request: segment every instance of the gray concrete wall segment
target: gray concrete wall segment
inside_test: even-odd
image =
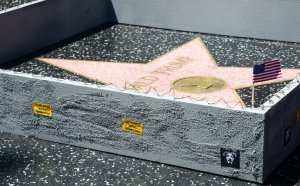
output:
[[[0,73],[0,110],[1,130],[24,135],[91,148],[144,159],[225,175],[258,182],[262,182],[263,168],[263,162],[264,114],[254,113],[214,107],[180,101],[164,99],[156,99],[150,96],[144,96],[83,86],[73,85],[63,82],[46,81],[35,78],[27,78],[20,75],[11,75]],[[220,160],[220,148],[239,150],[241,154],[241,169],[221,167]],[[145,123],[143,137],[121,131],[121,121],[123,117]],[[31,107],[33,101],[51,104],[55,114],[52,119],[34,116]]]
[[[180,0],[128,0],[112,0],[118,21],[121,23],[147,26],[171,29],[209,33],[234,36],[255,38],[296,42],[300,42],[300,37],[298,33],[300,32],[300,21],[299,17],[300,7],[300,2],[292,0],[285,1],[279,0],[229,0],[225,1],[219,0],[191,0],[183,2]]]
[[[60,83],[65,83],[70,85],[81,86],[99,89],[114,92],[118,92],[122,91],[122,93],[137,96],[145,96],[160,100],[162,99],[164,100],[168,100],[173,101],[175,97],[171,96],[164,96],[157,94],[145,92],[141,92],[134,90],[129,90],[120,88],[113,85],[104,85],[75,81],[64,79],[60,79],[41,75],[37,75],[19,72],[8,70],[0,69],[0,73],[9,75],[18,76],[24,78],[36,79],[53,82]],[[230,106],[218,103],[209,103],[205,101],[197,101],[192,99],[186,98],[181,99],[177,98],[176,97],[176,101],[181,102],[200,105],[203,106],[209,106],[214,108],[218,108],[236,111],[239,112],[247,112],[255,114],[264,114],[268,111],[265,109],[255,108],[245,107],[247,108],[242,108],[238,106]]]
[[[104,23],[113,18],[113,11],[107,7],[111,7],[110,1],[106,0],[101,1],[95,0],[89,0],[89,2],[78,0],[52,0],[38,3],[5,13],[0,16],[0,25],[6,25],[1,28],[0,33],[1,37],[0,50],[0,64],[27,54],[60,41]]]
[[[264,171],[267,176],[270,173],[291,153],[300,143],[300,122],[297,123],[297,111],[300,111],[300,84],[282,99],[271,108],[266,114],[265,125],[266,125],[265,136],[265,148],[264,159],[266,165]],[[284,144],[285,132],[289,129],[291,129],[290,140],[287,144]]]

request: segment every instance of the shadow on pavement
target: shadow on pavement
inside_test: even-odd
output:
[[[264,184],[265,185],[296,185],[298,181],[299,183],[300,177],[300,146],[298,146],[294,152],[283,162],[280,165],[268,178]]]

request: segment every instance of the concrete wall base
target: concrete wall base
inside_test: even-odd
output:
[[[205,103],[186,100],[174,100],[170,98],[119,90],[111,88],[66,81],[61,81],[49,78],[38,78],[23,74],[17,75],[12,72],[2,71],[0,75],[0,119],[0,131],[35,137],[42,139],[84,147],[174,165],[257,182],[262,182],[274,168],[273,163],[281,162],[299,143],[300,129],[293,122],[293,134],[289,146],[283,146],[273,149],[277,141],[272,141],[265,138],[275,134],[273,128],[278,125],[277,129],[282,128],[282,123],[265,123],[265,111],[239,108],[232,109],[219,105],[209,105]],[[124,118],[139,122],[144,123],[143,136],[123,131],[121,123]],[[53,114],[52,118],[34,115],[32,109],[32,103],[37,102],[48,104],[53,106]],[[222,163],[224,150],[239,153],[238,167]],[[273,161],[267,160],[273,158],[275,152],[283,155]],[[285,102],[291,98],[287,97]]]

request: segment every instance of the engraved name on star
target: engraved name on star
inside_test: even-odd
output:
[[[181,46],[153,60],[146,64],[134,63],[111,62],[99,61],[75,60],[44,58],[38,58],[38,60],[44,62],[85,77],[105,84],[111,84],[121,88],[132,89],[136,89],[142,92],[147,92],[163,94],[167,96],[174,96],[177,98],[182,98],[189,97],[196,100],[206,100],[213,103],[226,104],[244,107],[244,103],[238,95],[235,89],[238,89],[252,86],[252,68],[246,67],[220,67],[216,63],[203,42],[200,38],[196,38]],[[218,91],[206,93],[195,93],[178,91],[175,89],[171,90],[175,81],[189,77],[199,77],[197,76],[215,78],[222,80],[226,83],[225,88]],[[299,72],[299,69],[282,69],[282,74],[283,78],[266,82],[268,83],[279,82],[294,79]],[[204,86],[208,88],[212,86],[208,85]],[[265,84],[265,82],[259,84]]]

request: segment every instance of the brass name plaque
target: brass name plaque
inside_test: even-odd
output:
[[[125,117],[122,121],[122,130],[126,132],[129,132],[135,134],[143,136],[144,124],[142,123],[131,120],[125,119]]]
[[[48,104],[39,103],[37,102],[33,102],[32,107],[33,112],[35,115],[47,117],[52,117],[53,115],[52,106]]]

